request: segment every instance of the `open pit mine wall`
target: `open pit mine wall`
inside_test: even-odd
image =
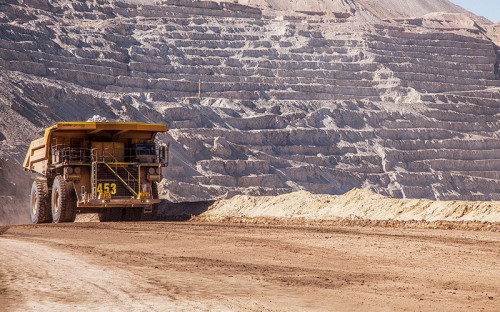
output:
[[[383,21],[362,8],[346,11],[293,13],[222,2],[164,1],[155,5],[100,1],[26,1],[0,0],[0,157],[11,159],[10,167],[21,161],[30,141],[42,135],[43,129],[58,121],[85,120],[96,115],[112,120],[166,122],[172,131],[159,137],[160,142],[171,142],[171,161],[160,189],[161,196],[175,201],[224,198],[236,194],[270,195],[302,189],[317,193],[342,194],[353,188],[368,188],[385,195],[412,198],[486,200],[500,200],[500,140],[499,136],[500,82],[494,73],[498,62],[490,36],[481,27],[438,29],[411,20]],[[3,172],[1,186],[7,180]]]

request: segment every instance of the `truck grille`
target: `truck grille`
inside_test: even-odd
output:
[[[99,184],[112,183],[116,184],[116,194],[113,194],[112,197],[126,197],[128,198],[134,195],[124,186],[122,182],[118,180],[108,168],[106,168],[104,164],[98,164],[97,183]],[[120,167],[116,168],[112,167],[122,179],[134,190],[138,193],[138,167],[125,167],[127,168]]]

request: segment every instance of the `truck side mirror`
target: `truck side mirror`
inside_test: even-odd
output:
[[[160,146],[159,151],[159,160],[160,164],[165,165],[163,166],[168,166],[169,156],[169,151],[170,143],[168,143],[166,147],[165,145]]]

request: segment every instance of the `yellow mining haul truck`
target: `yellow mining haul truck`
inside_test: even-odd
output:
[[[168,146],[158,146],[154,144],[156,133],[169,131],[165,124],[132,123],[126,122],[61,122],[45,130],[45,136],[32,142],[24,162],[24,169],[39,174],[31,187],[30,210],[32,223],[55,222],[73,222],[78,211],[100,212],[107,220],[135,220],[151,216],[159,203],[157,183],[162,179],[161,167],[168,165]]]

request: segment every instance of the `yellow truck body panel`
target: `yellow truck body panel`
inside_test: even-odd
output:
[[[167,125],[163,124],[158,124],[131,122],[59,122],[45,130],[44,137],[31,142],[29,149],[23,164],[24,169],[42,174],[44,174],[51,160],[51,145],[55,144],[60,145],[68,145],[72,139],[87,139],[104,134],[109,135],[113,135],[113,141],[117,141],[120,138],[127,138],[137,143],[144,142],[154,142],[156,133],[169,131]],[[112,148],[119,150],[121,147],[119,143],[115,143]],[[90,140],[95,142],[95,139]]]

